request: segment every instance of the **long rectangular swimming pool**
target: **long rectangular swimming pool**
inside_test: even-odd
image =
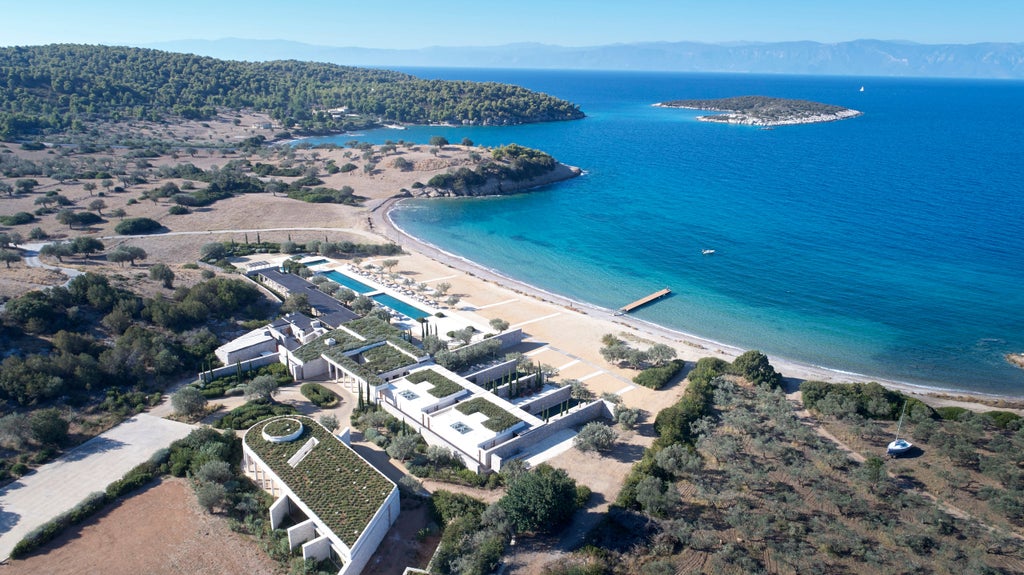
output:
[[[429,316],[430,314],[390,295],[386,294],[377,294],[370,297],[379,303],[397,312],[405,315],[413,319],[418,319]]]
[[[363,294],[375,291],[375,289],[338,271],[331,270],[322,273],[323,276],[339,284],[349,288],[358,294]]]

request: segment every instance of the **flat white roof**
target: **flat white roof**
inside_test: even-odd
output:
[[[269,334],[269,329],[265,327],[252,331],[241,336],[218,347],[215,351],[227,353],[241,350],[270,341],[274,340],[273,336]]]
[[[458,446],[465,451],[472,451],[468,446],[476,448],[507,431],[497,432],[491,430],[484,426],[483,422],[487,420],[488,416],[481,412],[476,412],[468,415],[463,413],[454,406],[431,415],[431,430],[454,445]]]

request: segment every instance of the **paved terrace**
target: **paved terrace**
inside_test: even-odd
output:
[[[121,478],[128,471],[147,460],[158,450],[185,436],[192,431],[193,426],[159,418],[146,414],[140,414],[77,447],[56,460],[0,489],[0,558],[6,560],[17,543],[32,530],[72,508],[93,492],[104,491],[108,484]]]

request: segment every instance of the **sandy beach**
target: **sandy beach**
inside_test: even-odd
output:
[[[509,277],[423,241],[395,225],[388,214],[399,205],[400,199],[387,199],[371,212],[375,230],[413,254],[412,261],[428,259],[458,271],[475,285],[471,290],[506,290],[518,296],[526,296],[547,307],[549,312],[572,318],[570,322],[560,322],[557,330],[546,330],[542,325],[532,324],[527,331],[536,337],[550,341],[552,345],[572,350],[576,354],[589,357],[597,362],[603,362],[598,351],[601,343],[593,343],[584,348],[579,342],[597,340],[605,333],[630,334],[642,341],[668,344],[675,348],[682,359],[695,361],[703,357],[714,356],[730,361],[747,350],[691,334],[673,330],[626,315],[617,315],[615,311],[563,297]],[[933,388],[815,366],[769,355],[772,365],[790,381],[790,393],[799,393],[795,388],[805,379],[839,383],[862,382],[877,382],[887,387],[918,397],[935,406],[956,405],[983,410],[993,406],[1024,414],[1024,399],[1010,396],[987,395],[947,390],[937,385]]]
[[[169,200],[129,203],[130,199],[162,182],[158,179],[127,187],[124,193],[106,195],[107,209],[125,208],[130,216],[154,217],[174,233],[127,239],[116,237],[114,217],[84,233],[101,237],[109,248],[124,243],[141,246],[150,254],[146,264],[160,262],[172,265],[183,278],[191,273],[179,266],[196,258],[200,245],[212,241],[247,241],[259,238],[269,241],[351,240],[359,242],[389,240],[400,244],[410,254],[402,257],[398,270],[421,282],[443,277],[462,298],[460,313],[476,315],[484,324],[497,317],[523,327],[533,340],[616,374],[616,391],[628,385],[636,372],[611,367],[599,354],[601,336],[611,332],[641,347],[660,342],[674,347],[681,358],[690,361],[712,355],[730,361],[745,350],[661,326],[550,293],[447,252],[410,235],[396,227],[388,215],[418,182],[428,181],[433,175],[473,164],[471,155],[487,153],[482,147],[450,145],[438,150],[405,142],[389,152],[377,152],[374,171],[355,169],[346,173],[324,174],[326,165],[350,163],[361,169],[368,160],[346,148],[265,148],[251,155],[232,151],[213,151],[188,157],[166,156],[151,161],[154,168],[188,162],[204,169],[236,160],[282,162],[318,167],[327,187],[351,186],[365,200],[361,206],[304,203],[281,196],[254,194],[234,197],[184,216],[168,215]],[[951,391],[936,385],[934,389],[865,375],[847,373],[772,356],[771,363],[790,381],[793,391],[803,379],[837,382],[877,382],[927,399],[928,403],[960,405],[974,409],[1011,408],[1024,414],[1024,398],[991,396],[963,391]],[[80,206],[95,198],[80,182],[62,182],[40,177],[39,192],[56,189]],[[19,263],[6,275],[16,282],[4,289],[9,295],[50,283]],[[261,118],[252,115],[239,127],[226,120],[217,122],[216,142],[231,142],[255,133],[251,125]],[[27,236],[30,226],[41,225],[54,239],[80,235],[48,217],[39,222],[12,229]],[[35,193],[4,200],[8,211],[32,210]],[[1,145],[9,151],[33,159],[46,158],[46,152],[25,152],[12,145]],[[102,260],[70,261],[69,266],[89,269],[104,265]],[[184,133],[210,131],[186,122],[180,129]],[[396,158],[404,158],[412,167],[396,168]],[[557,367],[557,359],[538,358]],[[427,196],[423,189],[415,196]]]

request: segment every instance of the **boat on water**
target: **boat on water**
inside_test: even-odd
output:
[[[895,438],[895,439],[887,445],[887,454],[891,457],[896,457],[907,452],[913,447],[912,443],[899,437],[901,429],[902,423],[906,408],[906,403],[905,403],[902,410]]]
[[[865,90],[864,86],[861,86],[859,90],[859,92],[864,92]]]
[[[715,250],[713,249],[703,249],[702,251],[702,255],[711,255],[715,253]]]

